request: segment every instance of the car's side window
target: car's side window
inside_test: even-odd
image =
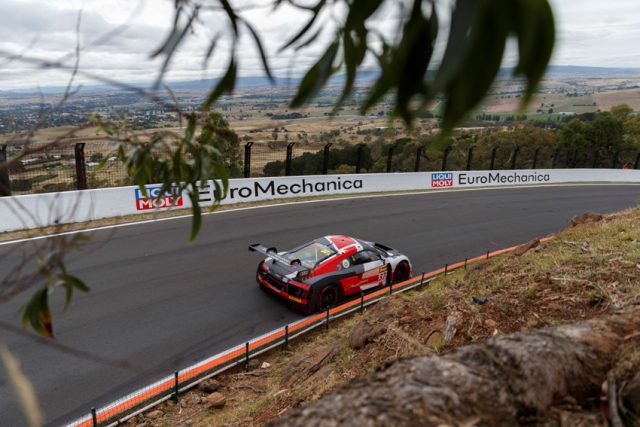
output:
[[[375,261],[380,260],[380,256],[376,253],[372,251],[368,250],[364,250],[353,255],[352,257],[352,261],[354,265],[363,264]]]

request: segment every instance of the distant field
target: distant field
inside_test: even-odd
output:
[[[608,111],[612,106],[620,104],[627,104],[636,111],[640,111],[640,90],[636,89],[629,90],[610,92],[600,93],[594,94],[594,98],[597,103],[599,108],[603,111]]]

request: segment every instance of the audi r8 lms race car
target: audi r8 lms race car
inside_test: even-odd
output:
[[[411,277],[412,267],[408,257],[391,248],[378,243],[374,243],[342,235],[334,235],[319,238],[301,245],[289,251],[279,252],[274,247],[268,248],[260,244],[249,245],[249,250],[264,254],[268,257],[258,265],[256,280],[260,288],[286,299],[296,307],[306,312],[312,312],[336,305],[341,300],[379,286],[404,281]]]

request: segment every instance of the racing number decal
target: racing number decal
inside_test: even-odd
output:
[[[378,278],[378,282],[381,284],[385,284],[386,282],[388,269],[386,265],[383,266],[379,268]]]

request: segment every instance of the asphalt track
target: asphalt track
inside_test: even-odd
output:
[[[412,259],[415,271],[428,271],[458,260],[559,231],[567,225],[571,216],[587,211],[610,212],[638,205],[640,201],[640,186],[568,186],[451,192],[324,201],[217,213],[204,217],[202,231],[194,244],[187,243],[190,222],[188,218],[142,224],[93,232],[91,241],[83,251],[71,257],[68,267],[91,286],[91,293],[76,297],[68,311],[62,314],[61,300],[54,301],[54,326],[58,342],[80,350],[132,363],[136,368],[126,369],[73,356],[5,331],[0,338],[20,359],[24,372],[34,383],[49,425],[60,425],[153,381],[256,335],[269,331],[301,317],[282,303],[259,291],[254,276],[259,257],[247,250],[248,244],[258,242],[285,249],[321,235],[342,233],[381,242],[401,250]],[[0,367],[0,425],[13,427],[25,424],[13,392]],[[4,275],[30,244],[0,245],[0,278]],[[9,302],[0,304],[0,321],[20,324],[16,312],[27,295],[20,295]]]

